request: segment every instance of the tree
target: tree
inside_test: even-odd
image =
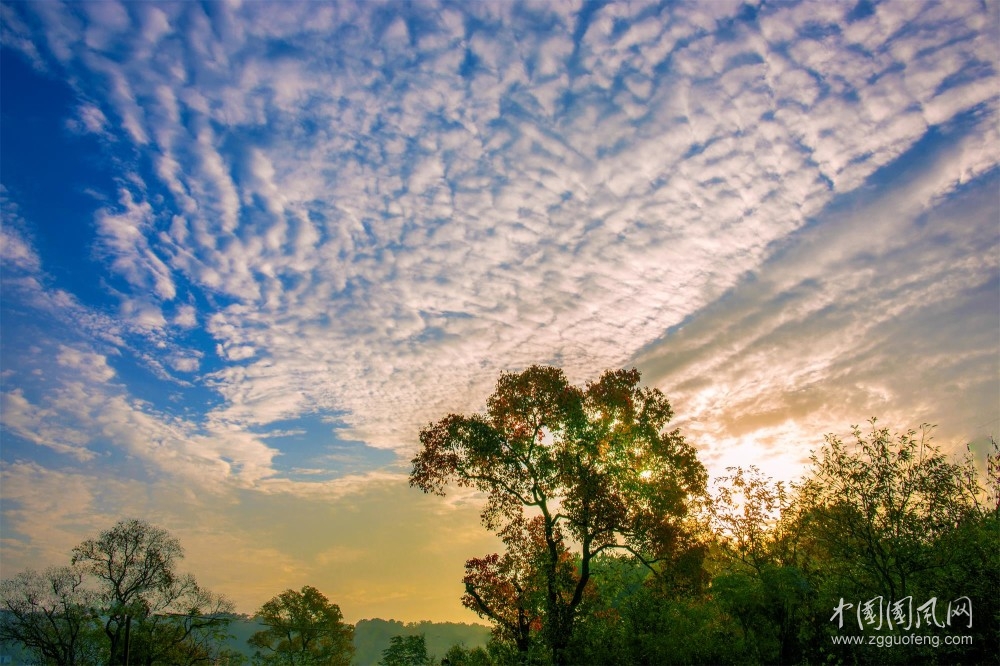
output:
[[[0,584],[0,600],[2,607],[0,614],[0,640],[17,642],[29,650],[39,662],[72,666],[80,666],[99,663],[100,655],[94,636],[96,625],[91,609],[92,595],[83,588],[84,579],[81,571],[71,567],[50,568],[43,574],[28,570]]]
[[[87,540],[72,550],[72,563],[97,581],[98,615],[103,619],[104,631],[109,643],[110,663],[141,661],[149,664],[169,658],[176,663],[195,663],[208,657],[202,652],[212,643],[210,638],[229,622],[224,614],[232,611],[233,605],[223,597],[201,590],[192,576],[179,574],[176,569],[183,552],[179,542],[165,530],[138,519],[125,519],[100,534],[98,538]],[[192,650],[193,644],[201,642],[202,650]]]
[[[104,629],[110,643],[110,659],[112,663],[128,661],[128,652],[125,645],[126,629],[131,629],[131,619],[148,617],[154,608],[162,605],[162,598],[176,584],[175,561],[184,555],[178,541],[162,529],[136,519],[130,519],[118,523],[95,539],[89,539],[73,549],[72,563],[99,579],[101,601],[106,612]]]
[[[945,565],[955,554],[941,548],[947,541],[945,537],[976,510],[976,490],[968,487],[964,466],[949,461],[930,441],[925,427],[918,440],[916,431],[893,435],[888,428],[878,428],[872,418],[870,435],[865,437],[858,426],[853,427],[855,446],[850,451],[838,437],[829,435],[818,453],[811,456],[812,469],[801,490],[803,500],[811,509],[812,532],[828,551],[847,566],[843,571],[856,581],[891,599],[900,599],[911,593],[911,579],[917,574]]]
[[[138,621],[132,627],[130,657],[131,663],[167,663],[179,665],[188,664],[208,663],[224,656],[230,659],[235,655],[220,648],[227,637],[233,604],[226,598],[201,588],[191,576],[183,576],[173,592],[174,597],[169,606]]]
[[[730,475],[718,478],[710,507],[715,534],[717,576],[712,581],[713,598],[739,624],[745,648],[752,659],[766,663],[795,663],[799,661],[799,623],[811,589],[796,560],[796,512],[798,508],[782,482],[774,482],[753,465],[746,470],[740,467],[726,468]]]
[[[583,389],[570,385],[561,369],[534,365],[520,373],[502,373],[484,414],[448,416],[420,432],[421,450],[415,458],[409,484],[442,496],[448,483],[475,488],[487,496],[482,518],[485,527],[499,533],[525,520],[527,510],[540,516],[544,549],[540,568],[545,582],[543,632],[555,663],[565,665],[579,608],[591,576],[593,557],[609,549],[626,549],[651,566],[673,547],[683,531],[689,499],[704,492],[707,475],[695,452],[677,431],[664,431],[673,411],[660,390],[640,387],[638,370],[609,371]],[[578,576],[568,590],[561,585],[563,558],[560,531],[578,543]]]
[[[497,640],[513,644],[522,662],[526,661],[532,642],[532,636],[540,628],[544,611],[546,583],[544,564],[547,548],[544,533],[544,522],[540,516],[525,522],[514,521],[501,535],[508,549],[502,556],[496,553],[468,560],[464,580],[466,592],[462,599],[463,605],[495,623],[494,636]],[[559,589],[564,593],[575,584],[575,567],[570,554],[563,542],[561,533],[556,533],[562,565],[558,578]]]
[[[394,636],[390,638],[390,646],[383,651],[379,666],[426,666],[431,663],[427,653],[425,638],[423,634],[407,636]]]
[[[493,662],[486,650],[482,647],[468,648],[460,644],[455,644],[448,649],[441,663],[448,666],[493,666]]]
[[[750,466],[748,470],[738,467],[728,467],[727,471],[732,475],[718,478],[715,483],[716,492],[710,504],[710,512],[719,544],[728,560],[751,568],[759,573],[762,567],[776,559],[777,536],[782,510],[788,508],[788,499],[783,482],[774,483],[755,466]]]
[[[996,500],[996,451],[987,458],[987,489],[980,488],[979,473],[970,457],[962,461],[949,460],[929,438],[930,426],[897,434],[878,426],[873,418],[869,434],[853,426],[853,446],[846,445],[832,434],[812,459],[810,472],[798,491],[803,537],[820,562],[812,568],[821,607],[816,618],[825,621],[842,597],[849,603],[872,598],[926,600],[943,595],[969,598],[978,618],[989,618],[969,628],[973,647],[901,648],[900,658],[911,663],[919,660],[977,663],[994,656],[1000,645],[1000,595],[1000,556],[996,547],[1000,533]],[[844,660],[875,659],[871,648],[842,647]],[[816,621],[815,625],[830,628],[829,622]]]
[[[134,663],[138,664],[167,663],[181,665],[211,661],[224,653],[221,648],[233,603],[200,587],[191,575],[181,575],[175,570],[183,552],[178,541],[163,530],[138,519],[124,520],[95,538],[84,541],[72,551],[71,566],[51,569],[41,575],[29,570],[0,584],[3,611],[0,615],[0,638],[22,644],[42,662],[59,664]]]
[[[257,618],[269,628],[253,635],[249,640],[250,645],[269,652],[257,654],[257,662],[268,664],[310,665],[316,664],[349,666],[354,652],[353,641],[353,626],[343,623],[343,616],[338,605],[331,603],[316,587],[304,586],[299,592],[289,589],[265,603],[257,613]]]

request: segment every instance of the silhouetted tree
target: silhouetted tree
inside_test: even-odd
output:
[[[494,666],[493,661],[486,650],[481,647],[468,648],[463,645],[457,644],[450,647],[441,661],[442,665],[447,664],[447,666]]]
[[[430,660],[428,656],[424,634],[405,636],[393,636],[390,640],[390,646],[383,651],[379,666],[426,666],[430,664]]]
[[[913,576],[942,566],[956,554],[942,549],[946,541],[943,537],[975,511],[975,491],[967,486],[962,464],[950,461],[930,442],[925,428],[918,439],[915,431],[893,435],[888,428],[878,428],[872,418],[872,429],[867,437],[855,425],[853,448],[848,448],[837,436],[829,435],[820,450],[811,456],[812,468],[800,491],[803,500],[811,509],[811,532],[838,561],[849,567],[864,563],[863,573],[852,572],[870,591],[891,599],[901,599],[910,594]]]
[[[225,615],[234,609],[230,601],[200,588],[192,576],[177,573],[177,564],[184,554],[179,542],[165,530],[138,519],[126,519],[100,534],[98,538],[87,540],[72,550],[72,563],[97,581],[98,615],[102,619],[109,644],[110,663],[141,662],[152,663],[167,659],[177,663],[196,663],[208,658],[216,635],[229,622]]]
[[[545,549],[540,567],[545,581],[543,632],[555,663],[565,665],[580,605],[589,582],[593,557],[609,549],[625,549],[651,565],[683,531],[689,498],[704,493],[706,474],[694,450],[677,431],[664,431],[673,411],[660,390],[641,387],[638,370],[609,371],[583,389],[571,385],[558,368],[533,366],[520,373],[502,373],[484,414],[449,416],[425,428],[420,435],[422,449],[414,459],[410,484],[441,495],[450,481],[486,493],[486,505],[482,515],[484,526],[498,533],[525,519],[527,509],[539,513]],[[568,590],[561,585],[562,550],[560,529],[579,544],[576,580]]]
[[[181,665],[208,662],[226,653],[223,644],[233,605],[226,599],[200,587],[192,576],[179,574],[175,568],[183,555],[179,542],[164,530],[137,519],[124,520],[72,550],[71,566],[52,569],[41,575],[30,570],[0,584],[3,611],[0,615],[0,638],[20,643],[42,662],[60,664],[124,663],[141,664],[166,663]]]
[[[981,663],[990,655],[996,655],[1000,561],[994,494],[982,491],[974,461],[947,458],[930,440],[928,428],[896,434],[872,420],[868,434],[854,426],[852,444],[830,434],[811,457],[812,463],[803,480],[786,490],[754,469],[731,469],[719,482],[712,509],[716,531],[711,602],[736,621],[737,652],[750,663],[794,663],[837,660],[861,663]],[[871,600],[887,609],[889,602],[912,602],[913,607],[934,598],[947,605],[949,595],[968,598],[984,622],[961,630],[974,636],[972,647],[943,645],[933,649],[914,643],[886,651],[863,642],[853,645],[832,643],[831,635],[864,634],[852,610],[841,626],[830,619],[842,602],[853,608]]]
[[[266,630],[255,633],[249,640],[250,645],[268,652],[258,652],[256,659],[259,663],[270,664],[346,666],[350,664],[354,651],[352,626],[343,622],[343,616],[338,605],[330,602],[316,587],[305,586],[299,591],[289,589],[265,603],[257,613],[258,620],[268,626]]]
[[[44,574],[29,570],[0,583],[0,601],[2,608],[0,615],[0,640],[17,642],[25,648],[41,663],[81,666],[99,663],[105,659],[95,635],[97,627],[92,611],[93,594],[85,590],[83,573],[78,569],[70,567],[49,568]]]

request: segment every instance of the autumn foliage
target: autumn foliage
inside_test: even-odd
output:
[[[519,373],[503,373],[483,413],[447,416],[423,429],[409,482],[428,493],[445,494],[450,484],[479,490],[485,498],[482,524],[502,538],[505,551],[467,560],[462,603],[495,625],[490,664],[847,663],[977,663],[1000,650],[998,598],[1000,594],[997,452],[987,459],[988,488],[981,488],[974,460],[952,461],[931,444],[928,430],[895,435],[873,423],[870,435],[855,427],[853,446],[829,435],[800,483],[776,483],[756,468],[733,467],[708,490],[704,467],[679,432],[667,428],[673,412],[661,391],[641,386],[637,370],[608,371],[583,387],[572,386],[557,368],[534,366]],[[948,594],[978,611],[981,624],[967,627],[966,644],[930,648],[914,643],[889,651],[832,639],[860,633],[830,623],[830,615],[845,596],[857,605],[903,596],[926,603]]]
[[[589,584],[593,559],[606,551],[625,550],[651,567],[676,545],[677,536],[684,531],[690,498],[704,493],[707,475],[694,450],[677,431],[665,430],[673,411],[660,390],[642,387],[637,370],[609,371],[583,388],[572,386],[558,368],[533,366],[520,373],[502,373],[484,414],[448,416],[420,432],[421,450],[414,459],[410,484],[441,495],[449,483],[477,489],[487,497],[482,514],[483,525],[502,536],[509,550],[505,556],[469,561],[466,579],[468,605],[513,631],[520,652],[527,649],[523,628],[542,618],[541,631],[554,663],[567,663],[569,646]],[[570,557],[576,572],[568,575]],[[527,575],[529,563],[537,578]],[[566,539],[575,545],[571,556]]]

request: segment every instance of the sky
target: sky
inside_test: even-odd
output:
[[[0,14],[0,575],[67,562],[71,547],[131,515],[170,530],[186,549],[181,568],[249,613],[285,589],[316,585],[347,617],[477,622],[460,604],[463,562],[498,549],[478,521],[478,498],[468,492],[428,497],[406,483],[420,428],[448,414],[481,411],[501,372],[555,364],[580,386],[610,368],[635,367],[670,398],[675,420],[714,478],[733,465],[756,465],[777,479],[797,479],[827,432],[844,437],[873,416],[896,432],[934,423],[933,440],[947,452],[983,454],[1000,421],[1000,2],[658,2],[500,1],[454,2],[2,2]]]

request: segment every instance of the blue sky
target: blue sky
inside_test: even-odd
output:
[[[187,568],[248,612],[285,588],[316,585],[349,617],[475,620],[459,603],[462,562],[496,546],[478,525],[475,496],[425,497],[405,484],[420,427],[450,412],[481,410],[500,372],[538,363],[559,365],[580,384],[611,367],[636,366],[672,399],[677,424],[698,447],[712,475],[731,465],[756,464],[779,478],[795,478],[826,432],[846,433],[872,416],[899,430],[934,422],[936,441],[949,450],[982,449],[1000,425],[1000,85],[1000,4],[976,2],[433,2],[3,3],[0,7],[0,179],[2,575],[65,560],[69,548],[126,515],[140,515],[174,532],[188,549]]]

